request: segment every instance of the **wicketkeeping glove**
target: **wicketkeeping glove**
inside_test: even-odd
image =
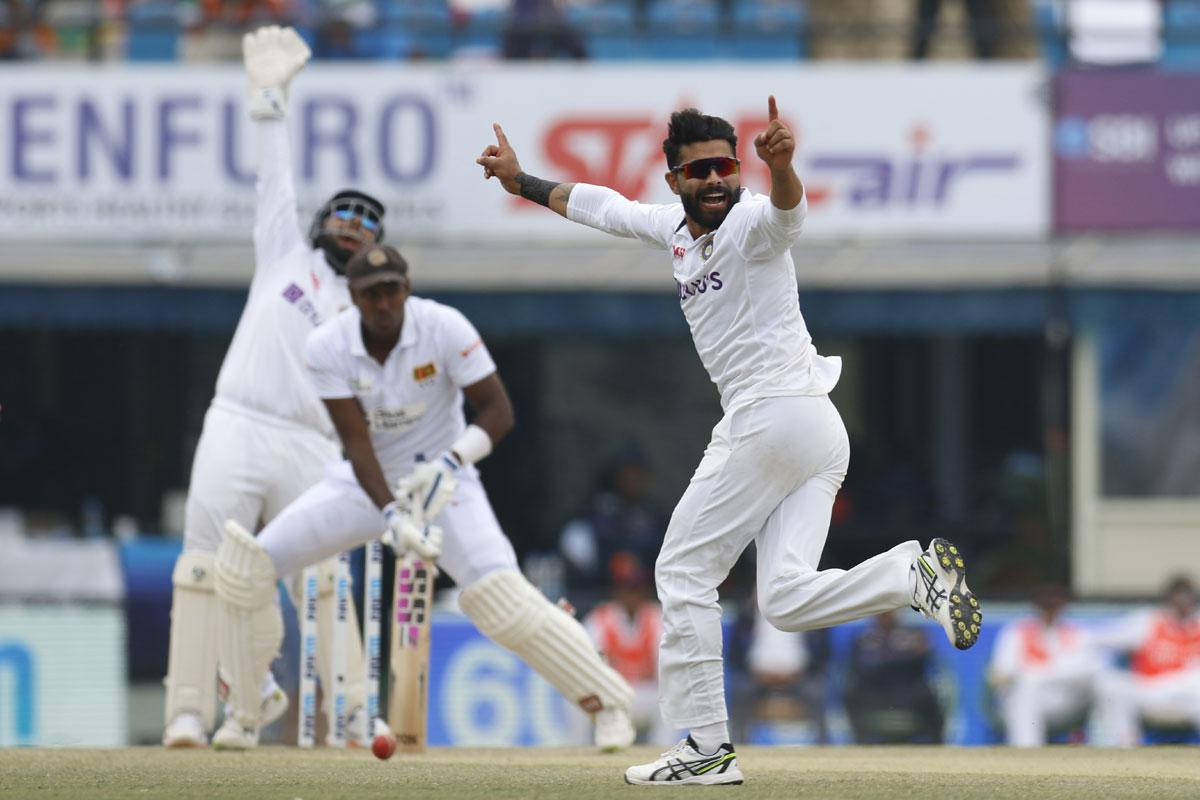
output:
[[[391,547],[397,556],[401,557],[412,550],[425,559],[436,560],[441,552],[442,531],[440,527],[428,524],[419,525],[414,521],[412,513],[397,500],[385,505],[382,510],[387,526],[382,538],[385,544]]]
[[[424,520],[434,520],[451,500],[457,487],[457,474],[459,463],[450,453],[445,453],[435,461],[419,463],[412,473],[399,481],[397,491],[399,497],[409,497]]]
[[[282,119],[286,113],[288,84],[310,59],[311,51],[292,27],[266,26],[243,36],[243,52],[248,81],[248,113],[252,119]]]

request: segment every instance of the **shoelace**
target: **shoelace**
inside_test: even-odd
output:
[[[925,589],[925,603],[933,613],[938,611],[945,600],[948,593],[939,587],[938,580],[936,574],[928,575],[924,569],[917,568],[916,570]],[[914,594],[917,588],[918,587],[914,587]]]
[[[669,749],[661,754],[659,758],[667,759],[683,752],[689,746],[686,739],[681,740]]]

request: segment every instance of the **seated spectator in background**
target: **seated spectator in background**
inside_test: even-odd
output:
[[[731,682],[731,690],[736,696],[730,707],[734,739],[746,742],[785,743],[793,737],[786,732],[790,726],[809,725],[812,734],[804,736],[820,743],[827,740],[824,707],[824,677],[819,669],[821,665],[808,646],[808,636],[819,636],[820,632],[804,633],[784,632],[773,627],[757,609],[753,593],[739,609],[739,618],[748,617],[743,623],[740,619],[729,646],[731,667],[741,667],[742,677]],[[772,728],[784,732],[781,737],[768,731]]]
[[[509,59],[551,59],[556,58],[585,59],[587,55],[581,34],[568,23],[555,0],[513,0],[510,18],[503,37],[503,55]]]
[[[597,648],[612,668],[628,681],[635,693],[630,715],[638,733],[638,742],[667,746],[677,740],[676,731],[667,727],[660,713],[657,696],[657,667],[658,645],[661,633],[661,607],[652,596],[651,574],[632,552],[620,551],[609,559],[613,599],[596,607],[585,618],[583,623]]]
[[[1162,54],[1163,0],[1068,0],[1066,21],[1069,51],[1073,60],[1080,64],[1098,66],[1124,66],[1156,63]]]
[[[1017,747],[1041,746],[1047,744],[1047,731],[1083,719],[1092,703],[1095,684],[1101,665],[1100,658],[1081,629],[1060,617],[1069,599],[1068,591],[1060,585],[1045,584],[1034,591],[1033,598],[1038,613],[1009,623],[999,632],[989,668],[988,681],[995,692],[1008,743]]]
[[[990,59],[995,57],[1003,22],[995,4],[995,0],[964,0],[969,20],[970,32],[976,57],[980,59]],[[923,60],[928,56],[932,39],[937,28],[943,0],[917,0],[916,21],[913,37],[912,50],[912,59]]]
[[[870,627],[853,643],[847,669],[844,702],[857,743],[942,742],[944,715],[929,678],[932,661],[929,641],[923,628],[899,625],[895,612],[887,612],[876,617]]]
[[[1129,671],[1109,670],[1102,675],[1097,695],[1097,718],[1103,730],[1113,737],[1117,746],[1134,746],[1142,741],[1142,720],[1162,725],[1190,725],[1200,729],[1200,612],[1197,608],[1197,593],[1189,578],[1180,575],[1168,584],[1163,608],[1131,613],[1118,624],[1092,632],[1097,645],[1130,655]]]
[[[650,497],[653,475],[648,461],[640,448],[631,445],[624,449],[605,473],[585,515],[569,522],[560,533],[559,550],[566,564],[566,584],[570,589],[573,603],[584,612],[606,595],[610,587],[609,563],[616,553],[627,550],[648,568],[656,562],[669,516]]]

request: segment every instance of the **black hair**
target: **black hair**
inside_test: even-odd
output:
[[[669,168],[673,169],[679,165],[681,147],[689,144],[714,140],[728,141],[735,154],[737,146],[737,137],[732,125],[723,118],[703,114],[695,108],[689,108],[672,113],[668,128],[668,135],[662,146]]]

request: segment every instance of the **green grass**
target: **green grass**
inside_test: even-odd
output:
[[[636,787],[623,784],[623,767],[658,755],[655,749],[641,747],[622,754],[604,755],[582,749],[436,749],[423,756],[396,757],[381,763],[366,752],[270,747],[242,754],[138,748],[108,750],[0,749],[0,797],[27,800],[114,798],[246,798],[250,800],[392,799],[397,800],[476,798],[564,798],[582,800],[673,792],[727,794],[741,798],[842,798],[1028,800],[1200,797],[1200,749],[1185,747],[1164,747],[1122,751],[1072,747],[1025,750],[939,747],[745,748],[738,752],[747,783],[740,787]]]

